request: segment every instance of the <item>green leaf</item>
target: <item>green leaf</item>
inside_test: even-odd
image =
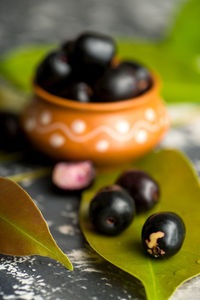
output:
[[[195,57],[192,55],[196,54],[200,55],[200,34],[199,36],[200,20],[199,16],[200,8],[200,0],[191,0],[187,1],[178,14],[168,39],[168,46],[172,47],[174,51],[178,53],[179,56],[187,58],[189,61]]]
[[[3,110],[11,111],[17,113],[21,112],[25,106],[26,106],[30,99],[16,88],[14,89],[11,85],[5,84],[1,84],[0,87],[0,109]]]
[[[88,217],[88,210],[90,201],[93,196],[100,187],[113,183],[117,177],[123,170],[119,170],[113,173],[103,174],[98,177],[95,186],[85,192],[80,208],[80,222],[81,228],[87,240],[92,248],[107,260],[116,266],[136,277],[143,283],[148,300],[166,300],[180,284],[196,275],[200,274],[200,239],[199,235],[200,221],[199,213],[200,211],[200,189],[198,177],[190,163],[180,152],[173,150],[160,150],[162,151],[152,153],[137,163],[135,166],[147,172],[157,180],[160,186],[161,192],[161,196],[160,203],[149,214],[137,216],[129,228],[117,237],[109,237],[98,234],[93,229]],[[148,215],[156,211],[171,211],[180,215],[184,220],[186,227],[186,237],[182,249],[174,256],[168,259],[159,261],[149,258],[145,255],[141,246],[141,233],[142,227]],[[128,166],[133,168],[133,165]]]
[[[73,269],[72,265],[67,257],[60,249],[57,245],[50,232],[46,222],[41,213],[30,197],[19,185],[12,181],[12,180],[0,177],[0,229],[0,253],[2,254],[19,256],[38,255],[47,256],[60,262],[67,268],[71,270]]]

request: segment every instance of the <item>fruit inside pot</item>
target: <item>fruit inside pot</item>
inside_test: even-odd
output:
[[[48,54],[39,65],[36,71],[35,79],[35,83],[50,93],[63,98],[86,103],[95,102],[105,103],[110,102],[121,101],[134,98],[144,93],[151,88],[152,84],[151,74],[147,68],[136,62],[126,60],[118,62],[117,57],[117,47],[115,41],[109,36],[93,32],[85,32],[72,41],[66,41],[57,49]]]

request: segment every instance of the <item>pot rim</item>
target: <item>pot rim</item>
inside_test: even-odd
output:
[[[54,95],[48,92],[36,84],[33,84],[34,91],[37,96],[41,99],[49,103],[60,106],[65,108],[69,108],[77,110],[90,111],[99,111],[97,112],[104,111],[114,111],[127,109],[145,105],[147,103],[152,100],[153,97],[159,93],[161,86],[161,82],[160,78],[157,74],[153,73],[152,75],[152,79],[153,83],[151,88],[143,94],[140,95],[131,99],[120,101],[104,103],[93,103],[95,102],[85,103],[79,102]]]

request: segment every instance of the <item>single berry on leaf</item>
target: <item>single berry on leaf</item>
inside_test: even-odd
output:
[[[132,199],[124,189],[116,185],[112,185],[107,187],[103,188],[95,195],[90,204],[89,213],[90,218],[96,230],[101,233],[108,235],[116,235],[120,233],[128,227],[132,221],[135,215],[135,208],[134,203]]]
[[[92,91],[90,87],[86,83],[82,82],[73,82],[68,86],[67,86],[57,94],[60,96],[68,99],[75,100],[81,102],[90,102],[90,98],[92,94]]]
[[[72,75],[72,71],[71,67],[68,63],[67,58],[63,51],[57,50],[59,51],[54,51],[48,54],[42,62],[41,62],[36,71],[35,82],[40,86],[49,92],[56,94],[63,86],[67,85],[71,81]]]
[[[95,178],[95,170],[92,163],[89,161],[84,161],[80,162],[60,162],[55,165],[52,174],[52,181],[55,186],[60,189],[63,190],[69,191],[73,191],[85,189],[91,185]]]
[[[160,191],[159,187],[156,181],[150,176],[146,173],[142,171],[134,169],[130,169],[121,174],[119,178],[117,179],[116,183],[125,189],[135,201],[136,209],[137,212],[145,211],[153,208],[155,204],[159,201]]]
[[[176,214],[172,212],[160,212],[152,215],[147,219],[143,227],[142,232],[142,243],[146,253],[147,253],[152,257],[156,258],[160,258],[169,257],[177,253],[180,249],[183,243],[185,236],[185,226],[182,219]]]

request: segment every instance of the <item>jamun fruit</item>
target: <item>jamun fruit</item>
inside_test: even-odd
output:
[[[93,198],[90,204],[89,212],[90,218],[96,230],[101,233],[108,235],[116,235],[120,233],[128,227],[132,221],[135,215],[135,206],[133,201],[129,194],[123,189],[117,185],[112,185],[101,189]]]
[[[12,152],[15,151],[23,150],[27,147],[28,143],[25,137],[20,125],[19,116],[16,114],[11,112],[3,111],[1,112],[0,113],[0,130],[1,142],[0,147],[3,151],[4,150]]]
[[[130,68],[135,75],[137,82],[137,87],[138,95],[142,94],[143,93],[149,89],[152,85],[152,80],[151,75],[148,69],[144,66],[138,63],[131,61],[123,61],[122,63],[124,67]]]
[[[35,78],[35,83],[50,93],[61,97],[84,102],[101,102],[99,103],[120,101],[132,99],[142,94],[151,88],[152,84],[152,77],[150,72],[145,67],[138,63],[131,61],[121,61],[116,54],[117,48],[114,40],[109,36],[95,32],[84,32],[76,38],[71,40],[65,41],[57,50],[53,51],[47,55],[37,68]]]
[[[114,56],[116,51],[116,47],[113,39],[103,34],[96,33],[90,32],[86,32],[79,36],[75,42],[75,44],[69,56],[69,61],[78,77],[89,83],[93,82],[100,77],[103,73],[105,69],[109,67]]]
[[[137,78],[133,69],[123,63],[120,63],[117,67],[113,68],[110,68],[105,71],[102,77],[98,80],[94,86],[94,101],[103,102],[112,102],[122,100],[126,100],[137,96],[139,93]]]
[[[74,100],[81,102],[90,102],[90,98],[92,94],[92,91],[90,87],[86,83],[82,82],[74,82],[67,86],[60,92],[59,91],[59,96],[69,99]]]
[[[72,73],[72,69],[70,65],[68,63],[67,58],[63,51],[58,51],[60,50],[49,53],[42,62],[41,62],[36,71],[35,82],[43,88],[49,92],[56,94],[62,87],[67,85],[70,82]]]
[[[146,173],[142,171],[134,169],[130,169],[121,174],[119,178],[117,179],[116,183],[125,189],[135,201],[136,211],[139,212],[148,210],[152,208],[159,200],[160,190],[158,185],[156,181],[150,176]]]
[[[177,253],[180,249],[183,243],[185,236],[185,226],[182,219],[176,214],[172,212],[160,212],[152,215],[148,218],[143,227],[142,232],[142,243],[145,250],[150,256],[156,258],[160,258],[169,257]]]

